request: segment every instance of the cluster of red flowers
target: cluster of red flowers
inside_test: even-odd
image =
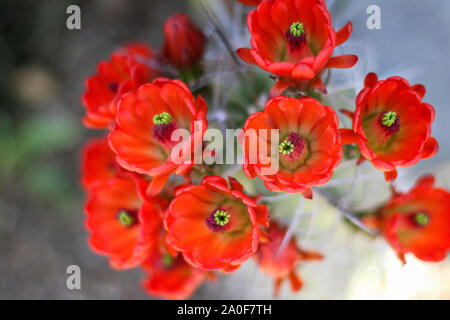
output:
[[[164,68],[157,67],[168,65],[178,70],[181,78],[194,77],[202,70],[202,60],[206,45],[206,36],[186,15],[178,14],[168,19],[164,28],[165,43],[163,49],[156,53],[145,44],[128,45],[115,52],[110,60],[99,64],[97,74],[87,80],[83,103],[86,109],[84,124],[93,129],[108,129],[108,135],[88,142],[83,151],[82,183],[88,195],[86,206],[86,226],[90,233],[90,246],[97,252],[108,257],[112,268],[125,269],[141,266],[147,275],[142,285],[150,294],[169,299],[188,298],[202,282],[216,277],[214,271],[233,272],[253,255],[262,270],[274,278],[276,293],[284,277],[288,278],[293,290],[299,290],[303,284],[295,271],[300,261],[323,259],[320,253],[300,250],[294,237],[280,249],[287,230],[269,216],[269,209],[258,196],[247,194],[240,182],[230,176],[227,180],[218,175],[201,175],[201,182],[193,183],[192,173],[203,166],[194,164],[192,146],[201,144],[208,125],[206,100],[201,96],[194,97],[190,88],[181,80],[164,78]],[[356,112],[342,111],[353,119],[353,129],[340,128],[336,110],[307,95],[312,91],[326,93],[321,77],[327,68],[350,68],[358,61],[355,55],[332,57],[334,48],[347,40],[353,30],[350,22],[337,33],[333,28],[330,14],[323,0],[238,0],[245,4],[258,6],[247,17],[252,49],[237,49],[239,58],[272,74],[276,81],[263,111],[252,114],[245,123],[244,132],[279,129],[279,142],[258,135],[256,158],[251,153],[247,134],[244,140],[244,172],[249,179],[260,178],[272,192],[300,193],[311,200],[313,193],[311,188],[323,185],[330,180],[343,157],[343,145],[352,144],[359,147],[361,157],[358,164],[367,159],[391,181],[395,179],[397,166],[410,166],[437,153],[439,144],[431,135],[431,124],[434,119],[434,107],[422,101],[426,89],[421,85],[410,85],[404,78],[394,77],[379,81],[374,73],[367,74],[364,88],[356,98]],[[412,252],[421,260],[441,261],[450,248],[450,192],[432,187],[433,178],[428,177],[421,180],[413,190],[406,194],[394,193],[392,198],[377,214],[373,220],[402,259],[405,253]],[[267,176],[263,170],[270,165],[263,150],[271,150],[274,142],[278,147],[279,170]],[[171,156],[175,149],[192,151],[182,164],[174,162]],[[190,134],[181,146],[171,138],[176,129],[184,129]],[[296,92],[290,96],[282,96],[282,92]]]

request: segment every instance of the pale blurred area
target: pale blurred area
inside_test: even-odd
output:
[[[121,44],[135,40],[146,41],[156,48],[162,45],[162,25],[169,15],[186,10],[204,25],[208,24],[198,0],[129,0],[59,1],[0,0],[0,13],[0,179],[0,299],[144,299],[148,297],[140,287],[141,273],[138,269],[119,273],[110,268],[106,259],[91,252],[87,244],[88,235],[84,228],[83,202],[84,195],[79,185],[80,147],[93,133],[81,127],[81,118],[84,112],[80,99],[83,91],[85,78],[94,72],[97,64]],[[335,54],[357,53],[360,59],[357,68],[335,71],[333,89],[338,93],[340,83],[361,87],[363,76],[370,71],[377,71],[381,79],[395,74],[406,77],[413,83],[422,82],[428,89],[424,101],[434,104],[437,113],[432,132],[441,145],[439,155],[412,168],[400,169],[396,187],[406,192],[422,173],[436,173],[438,185],[450,188],[450,150],[448,90],[450,79],[448,54],[450,50],[450,1],[440,0],[341,0],[328,2],[337,29],[350,20],[354,23],[354,34]],[[404,267],[382,237],[375,239],[344,220],[340,214],[319,198],[313,202],[307,200],[294,228],[301,248],[320,251],[326,258],[322,261],[305,262],[297,269],[305,284],[299,293],[292,293],[287,282],[283,284],[280,298],[289,299],[450,299],[450,258],[440,263],[424,263],[409,255]],[[254,261],[250,260],[232,275],[221,275],[219,281],[204,284],[192,298],[198,299],[273,299],[273,280],[258,271]],[[383,182],[382,175],[368,163],[362,166],[355,186],[348,180],[333,186],[336,198],[354,209],[375,206],[389,197],[389,191]],[[299,201],[298,195],[272,202],[276,209],[272,213],[286,225],[290,224]],[[223,12],[215,11],[217,17],[230,31],[231,43],[235,48],[249,44],[241,26]],[[70,4],[79,4],[82,11],[82,31],[68,31],[65,26],[66,7]],[[82,271],[82,290],[69,291],[66,287],[66,267],[73,264],[79,265]],[[377,4],[381,8],[382,30],[367,30],[367,6]],[[336,172],[336,179],[354,176],[352,164],[344,166]],[[214,9],[221,0],[206,1]],[[352,107],[353,101],[344,101],[345,106]],[[231,7],[236,0],[225,0]],[[249,10],[239,5],[237,10]]]
[[[438,263],[427,263],[417,259],[411,254],[407,254],[407,262],[404,266],[383,238],[379,237],[375,239],[344,221],[340,215],[326,203],[319,200],[315,202],[306,200],[304,208],[296,226],[296,237],[301,248],[308,250],[317,250],[325,256],[324,261],[305,261],[297,270],[305,285],[298,293],[292,293],[288,281],[284,281],[279,298],[284,299],[450,299],[450,258]],[[260,273],[253,260],[245,264],[234,274],[222,277],[225,281],[204,285],[198,297],[217,295],[225,299],[273,299],[273,280]],[[365,186],[371,183],[379,185],[384,177],[374,171],[369,164],[363,164],[363,171],[374,173],[374,177],[357,188],[355,201],[352,205],[356,207],[365,203],[362,199],[369,199],[374,196],[388,197],[388,189],[376,194]],[[292,220],[292,211],[283,210],[287,208],[297,208],[298,196],[292,196],[273,203],[277,208],[277,217],[287,225]],[[450,174],[438,176],[438,185],[450,188]],[[346,192],[350,186],[342,185],[342,193]],[[280,212],[287,212],[283,216]]]

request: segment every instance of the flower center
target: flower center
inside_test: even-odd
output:
[[[389,112],[385,112],[382,116],[382,120],[381,120],[383,125],[389,127],[391,127],[396,122],[397,118],[397,113],[392,111],[387,111]]]
[[[166,112],[161,112],[163,113],[157,114],[153,117],[153,121],[154,125],[152,129],[152,133],[154,138],[160,142],[160,143],[165,144],[171,141],[172,132],[176,129],[176,125],[172,121],[172,116]]]
[[[386,112],[385,112],[380,116],[379,120],[381,125],[385,131],[387,135],[388,136],[392,135],[400,130],[400,120],[396,112],[390,111]]]
[[[231,216],[227,211],[221,209],[217,209],[209,215],[207,219],[205,220],[206,224],[211,231],[216,232],[224,232],[229,226],[229,224]]]
[[[130,212],[124,209],[121,209],[118,214],[118,217],[117,217],[121,225],[125,226],[126,227],[130,227],[135,224],[136,220],[135,216],[133,212]]]
[[[170,254],[166,253],[162,256],[161,260],[163,267],[167,269],[168,268],[169,268],[173,265],[174,259]]]
[[[306,40],[306,34],[303,23],[299,22],[293,22],[286,32],[285,35],[289,43],[292,50],[298,50],[301,46]]]
[[[299,37],[305,33],[304,27],[302,23],[298,22],[293,22],[289,28],[289,31],[292,36]]]
[[[170,114],[166,112],[161,112],[163,113],[157,114],[153,117],[153,122],[155,125],[170,124],[172,118]]]
[[[221,226],[224,226],[228,224],[230,219],[230,214],[227,212],[223,210],[218,210],[214,213],[214,217],[215,223]]]
[[[298,159],[302,157],[303,153],[304,150],[306,146],[306,142],[305,139],[298,134],[293,132],[291,132],[288,137],[284,140],[283,140],[279,146],[279,151],[283,156],[287,156],[290,159]]]
[[[288,155],[293,152],[295,148],[292,142],[288,140],[286,140],[282,142],[279,147],[279,152],[283,154],[284,155]]]
[[[109,88],[113,93],[117,93],[118,89],[118,85],[119,87],[118,83],[114,82],[109,82],[108,84]]]
[[[421,227],[424,227],[428,225],[430,221],[430,218],[428,213],[424,212],[418,212],[414,214],[413,219],[416,224]]]

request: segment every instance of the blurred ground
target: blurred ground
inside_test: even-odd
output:
[[[83,205],[84,196],[79,185],[79,149],[91,133],[80,125],[84,112],[80,100],[86,77],[94,72],[96,65],[122,43],[138,40],[148,41],[156,48],[160,47],[162,26],[168,15],[186,10],[187,0],[127,0],[63,1],[59,0],[1,0],[0,5],[0,273],[0,299],[107,299],[131,299],[148,297],[139,287],[140,270],[116,272],[109,267],[107,260],[92,253],[87,246],[87,234],[84,228]],[[354,34],[338,53],[357,53],[361,59],[358,65],[350,74],[340,70],[336,76],[346,76],[359,83],[366,72],[377,70],[381,77],[397,74],[408,77],[412,83],[420,82],[426,85],[428,91],[425,100],[435,106],[437,116],[433,131],[441,146],[439,155],[411,169],[401,170],[398,185],[402,188],[410,186],[419,173],[431,170],[438,173],[440,183],[450,188],[450,143],[447,124],[450,114],[447,104],[447,85],[450,81],[448,54],[450,50],[450,2],[443,0],[397,0],[371,1],[342,0],[328,2],[337,28],[350,19],[354,25]],[[382,239],[375,241],[341,223],[333,211],[322,210],[312,223],[312,234],[299,230],[305,248],[321,250],[327,256],[324,262],[310,262],[299,271],[305,281],[305,288],[297,295],[290,295],[287,285],[283,292],[283,298],[450,298],[448,288],[443,287],[450,277],[449,262],[427,266],[414,260],[402,270]],[[222,281],[204,285],[193,298],[271,298],[272,281],[257,272],[252,261],[235,274],[222,277]],[[69,32],[65,27],[66,7],[71,4],[79,4],[82,11],[82,30]],[[66,267],[73,264],[80,265],[82,273],[82,291],[66,290]],[[366,9],[369,4],[378,4],[382,11],[382,30],[368,30],[366,26]],[[299,224],[306,229],[311,216],[305,216]]]
[[[184,10],[184,1],[132,0],[69,1],[53,0],[35,1],[19,0],[0,1],[0,149],[2,156],[0,163],[0,272],[3,276],[0,282],[0,298],[146,298],[139,285],[140,274],[138,270],[119,273],[110,269],[107,260],[92,253],[87,247],[87,234],[84,229],[83,205],[84,197],[79,185],[79,155],[81,145],[92,133],[82,127],[80,121],[84,111],[80,101],[85,78],[94,72],[97,64],[121,44],[137,40],[146,41],[158,48],[161,44],[161,32],[163,23],[169,15]],[[71,4],[79,4],[82,11],[82,30],[69,32],[66,27],[66,7]],[[82,270],[82,291],[70,291],[65,288],[67,266],[73,264],[80,265]]]

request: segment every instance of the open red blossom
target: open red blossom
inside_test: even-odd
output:
[[[342,160],[342,150],[338,126],[338,119],[333,109],[328,106],[324,106],[315,99],[306,97],[298,99],[281,96],[270,100],[266,105],[264,111],[253,114],[247,120],[244,127],[245,136],[244,147],[244,172],[250,179],[257,176],[263,180],[267,188],[275,192],[284,192],[293,193],[302,192],[308,197],[312,196],[309,188],[324,184],[332,177],[334,170]],[[272,130],[279,130],[279,141],[272,141]],[[269,168],[276,168],[274,161],[278,161],[278,172],[269,175]]]
[[[169,59],[169,61],[179,68],[185,69],[189,69],[196,66],[199,63],[203,56],[206,42],[206,37],[202,32],[192,21],[187,15],[179,13],[168,18],[164,26],[164,33],[165,39],[163,51],[165,57]]]
[[[148,66],[148,60],[153,57],[153,53],[147,45],[143,44],[131,44],[120,49],[113,53],[110,60],[101,62],[98,66],[96,75],[89,77],[86,82],[86,91],[83,96],[82,100],[87,112],[83,120],[84,123],[87,127],[100,129],[109,127],[115,118],[117,110],[117,102],[122,95],[128,92],[133,92],[141,85],[150,81],[156,77],[157,73]]]
[[[414,188],[407,193],[395,193],[389,202],[380,210],[378,215],[381,229],[389,243],[397,253],[400,259],[405,262],[404,254],[408,253],[412,253],[418,258],[425,261],[433,261],[435,262],[443,260],[450,249],[450,193],[445,189],[433,187],[434,181],[434,176],[425,176],[418,181]]]
[[[235,179],[229,177],[229,186],[224,178],[217,176],[206,176],[199,185],[190,185],[182,187],[176,190],[175,197],[165,215],[165,225],[167,232],[167,240],[170,245],[182,253],[184,257],[191,265],[207,270],[218,269],[228,273],[235,270],[255,252],[258,248],[260,241],[266,239],[265,235],[259,227],[269,225],[269,213],[266,206],[257,204],[255,200],[244,194],[242,185]]]
[[[324,0],[268,0],[260,3],[257,8],[248,15],[247,22],[251,37],[251,49],[240,48],[237,52],[240,58],[250,64],[254,64],[269,72],[278,76],[279,80],[272,90],[271,97],[277,96],[291,85],[302,90],[312,87],[326,93],[325,87],[320,77],[323,70],[330,68],[349,68],[357,63],[357,55],[346,55],[331,57],[335,48],[347,40],[352,31],[352,25],[349,21],[340,31],[336,32],[333,28],[330,14]]]
[[[169,252],[162,247],[159,247],[151,252],[149,258],[141,265],[147,273],[147,278],[143,281],[142,285],[149,294],[161,297],[165,299],[175,300],[188,299],[205,280],[214,278],[213,274],[194,267],[187,263],[181,255],[172,256]]]
[[[353,130],[347,129],[342,129],[343,143],[348,144],[358,143],[363,158],[371,161],[375,167],[385,173],[386,180],[390,181],[395,179],[397,175],[396,166],[405,167],[414,165],[421,159],[430,158],[438,152],[439,146],[435,138],[431,137],[431,125],[435,117],[435,111],[432,105],[421,101],[425,93],[425,87],[419,84],[411,86],[407,80],[397,76],[379,81],[375,73],[369,73],[365,79],[365,87],[359,94],[356,100],[356,112],[343,111],[353,119]]]
[[[88,188],[97,182],[111,179],[117,176],[122,170],[115,160],[115,155],[110,148],[106,138],[96,138],[87,142],[83,149],[82,160],[82,183],[85,188]]]
[[[240,2],[247,5],[256,6],[262,2],[264,0],[237,0]]]
[[[161,191],[172,173],[182,175],[187,173],[192,167],[194,162],[193,157],[196,147],[201,145],[204,132],[207,128],[206,114],[207,108],[205,100],[199,95],[196,101],[187,86],[182,81],[159,78],[150,84],[146,84],[139,88],[136,93],[131,93],[123,97],[120,102],[115,126],[109,136],[110,145],[117,156],[117,160],[121,166],[131,171],[152,176],[153,178],[148,191],[148,195],[156,195]],[[189,137],[181,141],[172,141],[172,135],[176,129],[185,129]],[[172,153],[180,157],[174,160]]]
[[[155,202],[139,195],[137,179],[121,177],[99,182],[92,186],[89,193],[89,197],[85,207],[87,218],[86,225],[91,234],[89,242],[93,250],[109,257],[111,266],[118,269],[125,269],[135,267],[144,261],[158,241],[162,223],[160,206]]]
[[[149,294],[167,299],[188,299],[202,283],[207,279],[214,279],[215,275],[211,272],[206,272],[192,266],[186,262],[182,256],[167,243],[166,238],[166,233],[162,221],[163,217],[160,217],[159,245],[155,246],[150,253],[149,257],[143,262],[142,266],[147,275],[142,284],[144,288]],[[169,204],[159,201],[159,204],[163,211],[167,210]],[[165,197],[173,199],[173,194],[166,194]],[[165,200],[160,198],[162,194],[155,199],[160,200]]]
[[[281,285],[284,279],[289,279],[292,291],[299,291],[303,284],[301,279],[296,272],[296,269],[302,261],[311,260],[320,260],[324,258],[320,253],[313,251],[305,251],[298,248],[295,238],[291,238],[282,250],[280,250],[282,242],[286,234],[287,230],[279,226],[276,222],[272,222],[268,232],[271,242],[267,243],[261,245],[256,256],[260,269],[275,279],[275,284],[274,293],[277,297]]]

